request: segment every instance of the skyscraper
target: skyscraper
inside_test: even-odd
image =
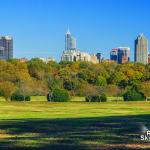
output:
[[[70,38],[70,49],[72,50],[76,50],[76,40],[72,35]]]
[[[68,31],[66,32],[65,39],[65,50],[69,50],[70,48],[70,36],[71,38],[70,32],[68,27]]]
[[[140,34],[135,41],[135,62],[144,63],[142,64],[147,64],[148,62],[148,41],[146,37],[145,38],[144,34]]]
[[[148,64],[150,64],[150,54],[148,54]]]
[[[117,62],[118,58],[118,48],[116,48],[112,49],[112,51],[110,53],[110,60]]]
[[[69,27],[68,29],[65,36],[65,50],[75,50],[76,48],[76,41],[75,37],[74,37],[70,34]]]
[[[128,47],[120,47],[112,49],[112,50],[110,54],[110,59],[120,64],[126,63],[126,62],[130,61],[130,48]]]
[[[130,48],[126,47],[119,47],[118,50],[118,63],[121,64],[125,63],[129,61],[130,61]]]
[[[7,60],[13,58],[13,38],[10,36],[0,36],[0,59],[5,60]]]

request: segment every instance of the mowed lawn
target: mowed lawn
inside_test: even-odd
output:
[[[150,149],[150,142],[144,142],[140,140],[140,134],[141,129],[145,127],[150,128],[150,102],[125,102],[91,103],[81,102],[55,103],[50,103],[42,101],[20,102],[10,102],[0,101],[0,150],[29,150],[87,150],[105,150],[109,149],[114,150],[146,150]]]

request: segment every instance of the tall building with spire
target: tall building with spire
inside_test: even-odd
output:
[[[94,63],[98,63],[98,60],[96,55],[91,55],[85,52],[81,52],[78,48],[77,50],[76,44],[76,40],[75,37],[72,36],[69,30],[69,27],[65,35],[65,50],[64,50],[62,55],[61,58],[62,61],[85,61]]]
[[[134,57],[135,62],[144,63],[142,64],[147,64],[148,62],[148,41],[146,37],[145,37],[143,33],[139,35],[135,41],[135,59]]]
[[[69,27],[68,29],[65,36],[65,50],[75,50],[76,48],[76,41],[75,37],[72,36],[69,30]]]
[[[69,29],[68,27],[68,29],[65,36],[65,50],[69,50],[70,48],[70,41],[71,35]]]

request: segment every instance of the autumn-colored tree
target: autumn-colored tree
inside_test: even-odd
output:
[[[33,88],[35,85],[31,79],[26,79],[28,80],[22,80],[18,82],[17,87],[18,87],[17,92],[21,94],[21,96],[22,94],[25,102],[26,95],[27,96],[31,95],[31,94],[33,90]]]
[[[47,71],[48,73],[48,67],[47,69],[48,65],[38,58],[33,58],[35,59],[31,59],[28,63],[28,69],[31,76],[39,80],[44,80],[44,78]]]
[[[116,97],[121,96],[121,93],[122,91],[118,86],[114,85],[108,85],[104,87],[104,94],[105,92],[107,96],[112,96]]]
[[[139,87],[138,85],[138,90],[143,93],[146,98],[149,97],[150,97],[150,81],[145,82],[140,83]]]
[[[32,91],[31,94],[36,96],[37,95],[47,95],[49,90],[48,89],[48,85],[43,81],[37,80],[33,80],[33,84],[31,86],[32,89],[30,90]]]
[[[16,86],[12,83],[8,81],[3,81],[5,82],[0,83],[0,90],[2,94],[2,95],[6,100],[7,101],[10,99],[11,95],[15,92],[16,88]]]
[[[98,92],[102,93],[106,93],[108,95],[116,96],[121,93],[126,91],[126,88],[130,87],[137,87],[140,92],[144,93],[145,96],[149,96],[150,68],[150,64],[145,65],[138,63],[131,63],[119,64],[112,62],[105,61],[99,64],[93,64],[89,62],[83,62],[79,61],[75,62],[61,62],[59,63],[51,61],[47,63],[44,62],[38,58],[34,58],[27,62],[20,62],[19,60],[13,59],[8,61],[4,61],[0,60],[0,81],[1,85],[5,83],[8,86],[6,83],[10,83],[12,85],[16,87],[17,91],[25,95],[29,93],[33,95],[46,95],[49,90],[58,88],[59,89],[64,89],[68,90],[70,95],[80,95],[85,96],[89,93],[93,94]],[[0,94],[1,96],[2,94],[1,89]],[[7,93],[8,88],[5,92]]]

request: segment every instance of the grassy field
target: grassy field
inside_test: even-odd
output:
[[[39,101],[37,102],[43,101],[47,101],[46,96],[31,96],[31,101],[37,101],[35,102]],[[109,102],[123,101],[123,97],[108,97],[107,100]],[[85,97],[72,97],[71,100],[71,102],[85,102]],[[4,101],[6,100],[2,97],[0,97],[0,101]]]
[[[27,149],[36,150],[101,150],[105,150],[109,149],[114,150],[146,150],[150,149],[150,142],[144,142],[140,140],[140,131],[144,126],[150,128],[150,102],[125,102],[91,103],[79,102],[57,103],[50,103],[42,101],[41,102],[39,98],[38,102],[33,101],[29,102],[23,102],[21,103],[0,101],[0,150],[29,150]]]

